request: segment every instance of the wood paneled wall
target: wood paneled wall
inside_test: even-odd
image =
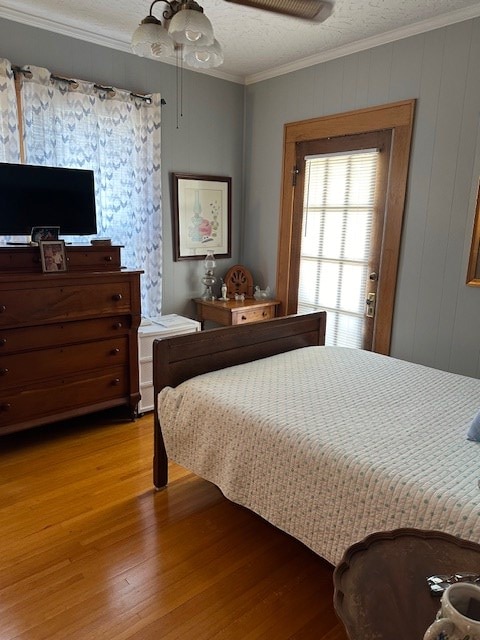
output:
[[[395,311],[391,354],[397,357],[473,376],[480,377],[480,342],[478,338],[478,319],[480,315],[480,289],[465,285],[480,167],[479,118],[480,104],[480,22],[477,18],[338,59],[248,86],[246,108],[246,180],[244,261],[254,274],[255,284],[272,286],[275,281],[282,167],[282,132],[285,123],[413,98],[417,100]]]

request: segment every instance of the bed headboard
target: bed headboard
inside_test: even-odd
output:
[[[318,312],[309,314],[288,316],[250,324],[218,328],[154,341],[153,349],[154,415],[155,427],[154,480],[156,488],[167,485],[167,459],[157,413],[157,397],[161,389],[166,386],[174,387],[188,379],[207,372],[267,357],[291,350],[309,346],[323,345],[325,341],[326,312]]]
[[[157,394],[164,386],[175,386],[192,377],[211,371],[259,359],[301,347],[324,344],[325,336],[326,312],[318,312],[313,314],[289,316],[251,324],[217,328],[195,333],[154,341],[153,350],[154,386]]]

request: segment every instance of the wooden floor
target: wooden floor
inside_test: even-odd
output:
[[[175,640],[347,640],[341,624],[337,621],[332,604],[332,568],[295,540],[277,530],[252,513],[225,500],[217,488],[172,464],[169,489],[154,492],[151,479],[152,437],[152,414],[133,422],[104,414],[0,438],[0,640]]]

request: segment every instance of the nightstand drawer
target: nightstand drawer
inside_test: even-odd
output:
[[[264,299],[260,300],[249,298],[243,300],[236,300],[232,299],[226,300],[215,300],[195,299],[197,318],[202,324],[206,321],[210,321],[223,325],[236,325],[267,320],[274,318],[280,301],[271,299]]]
[[[140,360],[139,365],[140,384],[146,383],[153,384],[153,358],[149,358]]]
[[[254,322],[271,319],[275,317],[275,306],[266,306],[257,308],[253,307],[249,309],[245,309],[233,312],[232,317],[232,324],[240,324]]]

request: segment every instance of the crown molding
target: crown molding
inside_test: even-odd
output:
[[[262,72],[245,77],[244,81],[245,85],[249,85],[316,65],[325,62],[409,37],[471,19],[475,18],[480,16],[480,4],[445,14],[404,27],[393,30],[380,35],[367,38],[339,47],[307,57],[297,61]]]
[[[211,76],[220,79],[244,85],[249,85],[313,66],[325,62],[426,32],[467,20],[480,16],[480,4],[451,12],[379,35],[364,39],[301,59],[294,62],[251,75],[245,76],[230,74],[217,69],[196,69],[184,68],[184,70]],[[38,17],[18,10],[0,6],[0,17],[23,24],[121,51],[133,55],[130,46],[130,42],[111,36],[105,36],[79,27],[67,25],[49,18]],[[177,65],[174,58],[162,58],[157,61],[171,65]]]
[[[67,25],[49,18],[45,18],[34,16],[24,12],[0,6],[0,17],[29,26],[53,32],[62,35],[110,48],[134,55],[130,46],[130,42],[110,36],[105,36],[79,27]],[[245,80],[243,76],[226,73],[218,69],[192,69],[188,67],[184,67],[184,71],[190,71],[196,73],[200,73],[243,85]],[[176,60],[173,58],[150,58],[146,59],[160,62],[171,65],[176,65]]]

